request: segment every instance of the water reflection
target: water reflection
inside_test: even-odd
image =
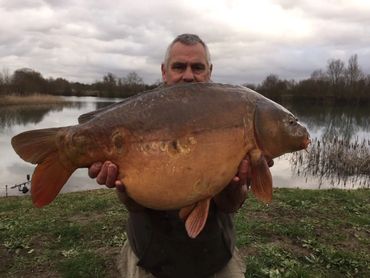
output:
[[[62,111],[63,108],[68,107],[77,109],[81,108],[82,103],[76,102],[62,102],[64,103],[53,104],[31,105],[18,105],[4,106],[0,106],[0,127],[2,128],[11,127],[17,125],[25,125],[29,123],[34,124],[41,122],[45,115],[51,111]]]
[[[350,106],[346,105],[337,106],[331,105],[309,105],[305,103],[282,103],[286,107],[296,115],[298,116],[300,121],[305,123],[309,130],[316,133],[319,129],[321,137],[323,133],[330,132],[334,129],[339,129],[338,131],[346,133],[348,137],[356,134],[355,133],[360,131],[369,133],[370,129],[369,118],[370,114],[369,107],[365,105]]]
[[[298,152],[291,155],[289,160],[291,164],[293,172],[298,176],[303,176],[306,180],[310,177],[314,177],[318,182],[318,187],[337,187],[344,188],[363,187],[370,188],[370,140],[369,110],[364,106],[353,107],[345,106],[315,106],[310,109],[304,109],[298,106],[290,108],[293,110],[298,109],[299,116],[307,125],[313,134],[313,140],[308,152]]]
[[[64,102],[52,104],[23,105],[0,106],[0,128],[7,128],[18,125],[36,124],[42,121],[45,115],[50,112],[60,112],[66,108],[70,108],[80,110],[87,103],[75,101],[73,102]],[[102,101],[93,103],[93,110],[100,109],[108,105],[115,103],[110,100],[108,101]]]

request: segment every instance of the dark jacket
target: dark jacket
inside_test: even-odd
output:
[[[232,215],[220,211],[212,201],[211,203],[208,218],[205,226],[201,233],[194,239],[189,238],[186,232],[184,222],[178,217],[178,210],[172,211],[159,211],[147,209],[143,212],[130,212],[127,225],[128,237],[131,247],[139,259],[138,265],[150,272],[157,277],[162,278],[174,277],[178,278],[185,277],[207,277],[215,273],[225,266],[232,256],[235,245],[234,238],[235,240]]]

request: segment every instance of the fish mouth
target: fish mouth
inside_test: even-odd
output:
[[[302,149],[305,149],[306,150],[311,143],[312,142],[310,138],[308,137],[306,137],[303,142],[302,145]]]

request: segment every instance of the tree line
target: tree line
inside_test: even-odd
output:
[[[267,97],[277,100],[287,98],[296,99],[328,101],[328,102],[339,101],[354,101],[358,102],[363,101],[370,101],[370,74],[365,74],[359,66],[357,53],[349,58],[347,65],[341,59],[331,59],[327,61],[327,65],[325,70],[321,69],[314,70],[309,78],[298,81],[292,80],[282,80],[275,74],[271,74],[266,77],[262,83],[256,86],[252,84],[245,84],[246,86],[256,90]]]
[[[275,74],[270,74],[259,84],[243,84],[243,85],[255,90],[268,97],[276,100],[288,98],[293,99],[336,101],[370,101],[370,74],[365,74],[359,66],[357,54],[351,56],[346,64],[340,59],[329,59],[325,69],[314,70],[309,78],[298,81],[281,79]],[[157,87],[160,83],[159,81],[153,84],[145,84],[142,78],[135,72],[131,72],[123,77],[118,77],[112,73],[107,73],[102,79],[91,84],[85,84],[78,82],[70,82],[63,78],[44,78],[41,73],[29,68],[15,70],[11,75],[6,69],[0,75],[0,95],[10,94],[27,95],[36,93],[43,94],[50,94],[72,96],[70,95],[83,96],[90,95],[104,97],[116,97],[123,98],[131,96],[137,93]]]
[[[158,86],[158,83],[149,85],[144,83],[143,79],[135,72],[130,72],[125,76],[120,78],[111,73],[104,75],[102,79],[91,84],[86,84],[78,82],[70,82],[63,78],[51,78],[45,79],[41,73],[29,68],[16,69],[13,74],[10,74],[8,70],[4,70],[0,75],[0,95],[9,95],[14,94],[24,96],[34,94],[45,94],[71,96],[87,96],[114,97],[125,98],[133,95],[139,92],[152,89]]]

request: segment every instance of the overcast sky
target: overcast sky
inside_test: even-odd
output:
[[[90,0],[0,0],[0,71],[8,69],[10,73],[19,68],[28,67],[40,72],[45,78],[54,77],[62,77],[72,81],[91,83],[101,79],[108,71],[119,77],[125,76],[129,71],[136,71],[148,84],[160,80],[160,64],[167,46],[176,35],[183,33],[197,33],[208,43],[214,66],[213,81],[237,84],[248,83],[259,83],[268,75],[272,73],[277,74],[280,78],[297,80],[309,77],[313,70],[320,69],[325,70],[329,59],[340,59],[347,63],[349,57],[354,54],[358,54],[358,61],[363,71],[370,75],[370,0],[231,0],[227,1],[177,0],[96,1]]]

